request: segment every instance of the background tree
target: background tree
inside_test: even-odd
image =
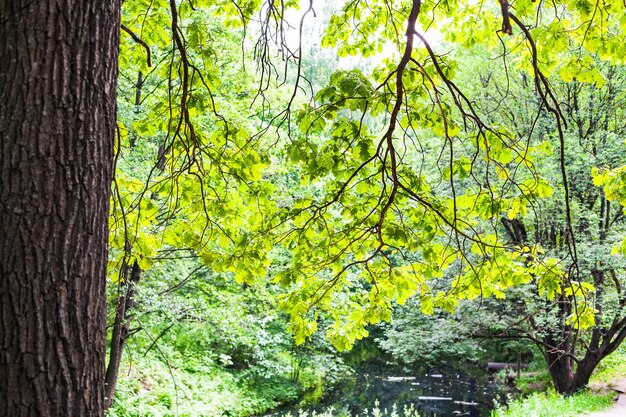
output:
[[[614,122],[621,119],[623,67],[604,65],[596,61],[594,68],[596,72],[592,82],[562,81],[552,76],[552,86],[562,99],[561,104],[568,127],[564,131],[565,154],[545,155],[536,164],[544,177],[550,178],[555,190],[551,197],[537,201],[526,214],[501,217],[503,238],[518,246],[539,245],[552,256],[559,258],[564,266],[568,264],[567,277],[561,284],[537,281],[531,290],[512,294],[509,302],[501,303],[509,309],[501,311],[499,334],[503,337],[524,337],[536,344],[543,355],[555,386],[562,392],[576,391],[587,384],[593,371],[601,360],[617,349],[624,337],[624,324],[620,296],[624,261],[611,255],[612,249],[623,233],[622,211],[613,209],[592,179],[592,168],[598,166],[617,167],[624,156],[624,144],[617,138],[623,135],[621,123]],[[543,107],[543,103],[533,92],[510,86],[498,69],[487,69],[480,74],[484,106],[498,108],[497,117],[506,119],[516,130],[518,136],[527,138],[540,146],[552,147],[549,139],[558,135],[554,123]],[[576,259],[569,264],[565,261],[572,255],[572,247],[568,245],[563,199],[565,190],[559,183],[560,162],[564,156],[570,183],[573,233],[570,241],[576,248]],[[584,286],[595,289],[587,295],[587,305],[591,308],[586,318],[579,316],[581,308],[576,299],[568,296]],[[578,320],[595,320],[588,330]],[[548,295],[547,301],[541,294]]]

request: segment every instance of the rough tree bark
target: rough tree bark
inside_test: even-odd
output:
[[[108,233],[107,229],[115,127],[117,63],[121,5],[119,0],[69,0],[43,1],[0,0],[0,415],[15,417],[102,416],[104,412],[105,311],[105,281]]]
[[[571,356],[548,354],[547,363],[551,378],[557,392],[561,394],[574,394],[587,386],[591,376],[602,359],[607,356],[603,352],[587,350],[585,356],[577,365]]]

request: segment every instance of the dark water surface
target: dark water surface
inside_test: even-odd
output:
[[[342,393],[332,395],[329,399],[336,408],[346,407],[353,413],[360,413],[366,408],[371,409],[377,399],[380,409],[386,408],[390,409],[395,403],[399,410],[412,404],[420,413],[421,417],[465,416],[472,417],[488,417],[494,406],[494,402],[504,395],[504,391],[495,384],[488,382],[488,374],[480,374],[472,376],[455,373],[436,373],[435,372],[401,376],[357,375],[354,380],[342,387]]]
[[[365,409],[371,410],[377,403],[380,410],[386,409],[390,411],[395,404],[400,415],[405,406],[413,405],[421,417],[488,417],[496,402],[504,402],[506,389],[490,381],[488,373],[475,370],[465,374],[457,372],[421,372],[383,375],[370,373],[359,373],[352,379],[345,382],[325,399],[316,410],[322,412],[331,406],[338,412],[333,415],[341,415],[348,412],[352,415],[362,415]],[[292,415],[297,415],[297,409],[291,409]]]

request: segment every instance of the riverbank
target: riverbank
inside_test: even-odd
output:
[[[588,391],[565,397],[559,395],[553,390],[549,390],[551,391],[534,393],[521,399],[512,401],[508,406],[503,406],[497,409],[492,413],[492,417],[579,417],[582,415],[600,410],[605,410],[613,404],[613,397],[610,393],[598,395]]]
[[[536,392],[524,397],[510,402],[508,406],[500,407],[492,413],[492,417],[622,417],[626,416],[626,394],[622,394],[616,404],[615,399],[620,392],[626,393],[626,348],[621,348],[602,363],[593,376],[587,390],[568,397],[557,395],[552,388],[542,392]]]
[[[626,377],[613,384],[610,388],[613,391],[618,395],[617,400],[612,407],[608,409],[590,414],[585,417],[622,417],[626,416]]]

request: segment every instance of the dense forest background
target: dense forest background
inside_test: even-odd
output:
[[[434,31],[426,50],[408,63],[402,107],[394,117],[394,88],[385,84],[396,72],[391,39],[375,43],[369,35],[355,41],[343,34],[348,13],[365,13],[365,22],[377,15],[349,2],[344,9],[302,9],[303,26],[274,32],[259,20],[248,27],[278,40],[279,48],[218,21],[196,20],[209,39],[190,40],[187,47],[200,44],[199,61],[213,69],[220,82],[212,88],[208,115],[194,112],[193,117],[214,131],[208,155],[210,170],[193,179],[193,155],[182,155],[170,166],[176,170],[176,185],[171,184],[171,171],[154,172],[155,155],[165,155],[163,131],[170,119],[156,116],[172,99],[159,98],[156,69],[145,68],[144,50],[131,39],[126,39],[139,64],[123,76],[121,117],[131,149],[118,164],[119,180],[136,182],[136,194],[120,191],[118,204],[135,210],[144,203],[144,224],[137,224],[132,255],[120,253],[121,263],[145,253],[128,349],[151,361],[149,366],[126,364],[129,381],[113,410],[128,412],[129,400],[144,408],[147,394],[157,407],[173,407],[172,389],[154,390],[168,385],[201,410],[222,409],[239,414],[265,412],[283,404],[312,404],[363,367],[378,363],[413,369],[451,364],[455,367],[484,367],[487,361],[533,361],[553,371],[553,382],[566,393],[586,384],[591,373],[578,377],[568,357],[596,350],[593,319],[619,325],[607,339],[619,346],[622,303],[619,275],[624,261],[610,252],[623,238],[622,208],[606,199],[601,187],[623,163],[623,67],[602,61],[596,53],[569,52],[572,41],[567,36],[549,41],[563,49],[561,62],[543,60],[541,70],[502,54],[502,47],[491,49]],[[405,171],[389,172],[385,139],[395,118],[401,118],[397,154]],[[215,141],[220,129],[264,133],[243,138],[239,148]],[[265,259],[254,229],[277,234]],[[394,200],[394,174],[406,181],[405,198]],[[207,381],[220,381],[213,403],[206,403]],[[405,278],[395,272],[408,269],[426,279]],[[155,381],[154,371],[165,363],[171,369]],[[356,339],[366,339],[350,354],[341,354]],[[110,286],[112,309],[119,300],[119,289]],[[284,69],[270,59],[277,53],[283,57]],[[304,272],[304,279],[320,283],[319,288],[292,275]],[[220,52],[205,46],[220,38]],[[385,294],[382,303],[372,303],[372,294]],[[277,11],[267,7],[259,16],[270,16]],[[127,231],[119,227],[119,248]],[[591,360],[591,372],[604,353]],[[404,302],[416,290],[423,295]],[[240,58],[251,52],[247,66]],[[389,279],[378,277],[388,267]],[[201,189],[209,174],[211,186]]]
[[[464,372],[485,367],[486,362],[529,363],[534,375],[562,395],[580,392],[626,338],[625,233],[626,177],[624,31],[626,12],[624,4],[578,1],[349,1],[340,4],[286,1],[165,1],[107,2],[82,14],[69,2],[57,10],[0,3],[2,20],[1,95],[0,131],[6,138],[2,154],[1,303],[7,376],[0,379],[0,405],[16,415],[93,415],[124,416],[165,415],[251,416],[318,404],[365,373]],[[56,46],[49,51],[29,52],[34,44]]]

